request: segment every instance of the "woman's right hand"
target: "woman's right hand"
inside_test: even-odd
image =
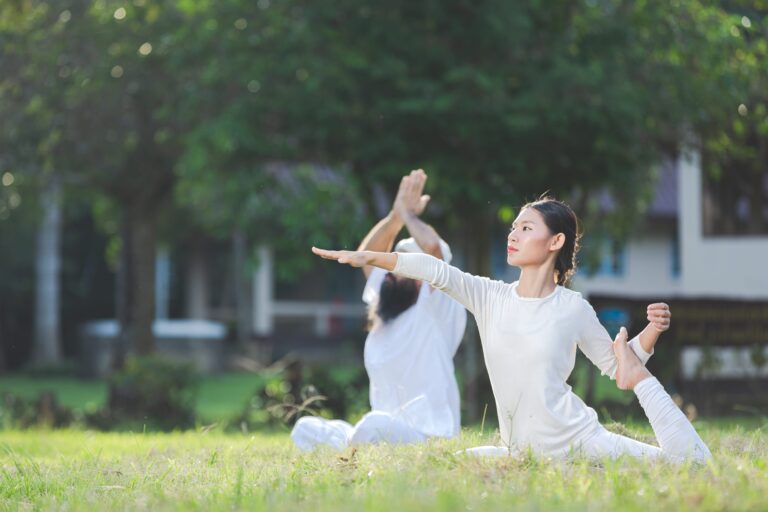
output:
[[[359,268],[368,265],[382,268],[389,271],[393,271],[397,263],[397,253],[390,253],[367,251],[349,251],[343,250],[339,251],[320,249],[312,246],[312,252],[317,255],[325,259],[334,260],[341,264],[345,264]]]
[[[312,252],[325,259],[334,260],[338,261],[341,264],[346,264],[355,267],[362,267],[369,264],[371,259],[371,253],[368,251],[354,251],[340,250],[342,251],[320,249],[312,246]]]

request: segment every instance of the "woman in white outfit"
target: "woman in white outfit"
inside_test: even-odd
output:
[[[712,456],[691,424],[645,365],[661,332],[668,330],[671,314],[666,304],[651,304],[648,308],[649,325],[628,343],[626,330],[622,328],[614,343],[599,322],[591,305],[578,293],[563,287],[574,272],[579,238],[578,221],[570,207],[554,199],[544,198],[524,206],[513,224],[507,240],[508,263],[521,269],[520,280],[510,284],[465,273],[429,255],[312,249],[318,256],[354,266],[373,265],[403,276],[423,280],[453,297],[475,315],[481,337],[485,359],[495,398],[503,447],[476,447],[468,452],[483,455],[498,455],[530,449],[541,455],[560,456],[578,453],[594,457],[630,455],[636,457],[704,461]],[[573,369],[577,347],[622,389],[634,390],[650,422],[660,447],[649,445],[609,432],[598,422],[596,413],[572,392],[566,381]]]

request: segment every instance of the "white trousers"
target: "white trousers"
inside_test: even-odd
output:
[[[356,446],[367,444],[387,443],[392,444],[406,444],[424,442],[427,436],[410,426],[400,419],[388,413],[379,411],[370,411],[354,426],[342,420],[329,420],[322,418],[309,416],[300,418],[295,425],[291,433],[291,438],[298,448],[305,451],[311,450],[319,446],[328,446],[337,450],[341,450],[349,446]]]
[[[660,447],[649,445],[608,431],[601,426],[596,432],[576,446],[571,447],[573,451],[591,457],[600,458],[604,457],[615,458],[623,455],[651,459],[661,458],[674,461],[692,460],[701,464],[712,458],[711,453],[690,422],[655,377],[650,377],[638,383],[634,390],[655,434]],[[502,456],[511,454],[509,447],[483,446],[465,450],[464,453],[480,456]]]

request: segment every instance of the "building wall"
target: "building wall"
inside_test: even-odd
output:
[[[622,274],[617,276],[603,275],[588,276],[585,272],[577,273],[573,283],[575,289],[588,296],[591,294],[612,295],[630,297],[666,297],[680,294],[681,288],[680,278],[672,274],[672,249],[675,233],[671,232],[664,233],[642,233],[631,238],[626,245],[624,270]]]
[[[702,177],[699,158],[696,154],[688,154],[680,159],[677,166],[679,185],[677,232],[640,232],[633,236],[626,246],[624,272],[616,276],[577,274],[573,287],[588,296],[592,294],[632,297],[679,297],[738,299],[768,299],[768,236],[756,237],[704,237],[702,226]],[[674,237],[679,237],[680,275],[673,273]]]
[[[768,273],[765,268],[768,261],[768,236],[756,237],[704,237],[702,225],[702,178],[699,157],[695,154],[688,154],[679,161],[680,202],[679,228],[681,240],[682,287],[687,296],[768,299]]]

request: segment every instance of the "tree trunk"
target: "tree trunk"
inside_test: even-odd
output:
[[[37,236],[36,267],[35,312],[34,337],[35,341],[34,354],[34,363],[38,366],[54,365],[60,362],[61,353],[60,326],[60,243],[62,218],[61,207],[61,184],[55,174],[47,183],[41,195],[42,217]]]
[[[134,351],[139,355],[147,355],[154,352],[154,338],[152,329],[155,315],[155,268],[156,246],[156,217],[153,211],[136,206],[128,206],[123,209],[123,216],[121,224],[121,239],[122,243],[118,275],[117,298],[118,320],[121,327],[113,367],[118,368],[122,367],[125,355],[130,351]]]
[[[465,400],[468,422],[475,422],[481,419],[480,414],[481,407],[486,404],[479,404],[479,384],[478,380],[483,367],[479,334],[473,317],[470,318],[464,340],[465,350],[464,368],[465,374]],[[466,229],[465,244],[467,259],[467,271],[476,275],[490,276],[490,256],[489,252],[490,240],[489,223],[487,219],[492,217],[487,217],[483,219],[470,219]],[[491,407],[495,404],[487,404]]]
[[[250,337],[251,329],[251,310],[249,289],[246,270],[247,258],[247,241],[245,235],[240,231],[236,231],[233,236],[232,242],[233,252],[234,280],[236,319],[236,336],[237,342],[240,346],[244,346]]]
[[[5,354],[5,343],[3,331],[2,318],[0,318],[0,374],[4,373],[6,369]]]

